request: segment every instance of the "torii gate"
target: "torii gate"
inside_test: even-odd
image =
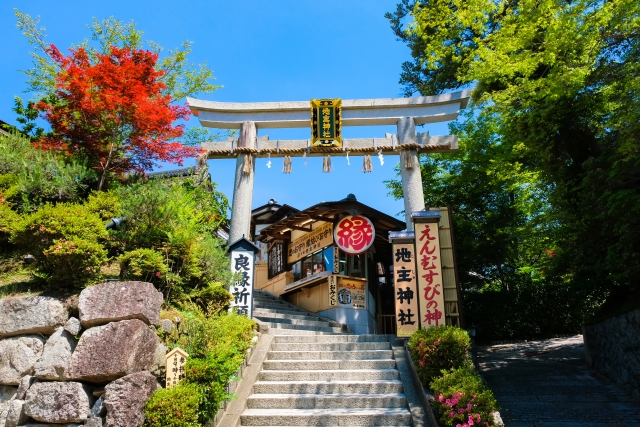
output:
[[[295,156],[313,156],[376,155],[380,153],[387,155],[401,155],[401,174],[407,230],[413,231],[411,213],[425,209],[422,182],[417,153],[437,153],[458,151],[457,136],[430,136],[426,133],[416,133],[415,125],[456,120],[461,109],[466,108],[470,95],[470,89],[458,92],[433,96],[409,98],[388,98],[349,100],[342,100],[342,126],[397,125],[397,135],[387,134],[382,138],[343,139],[343,147],[312,147],[310,140],[269,140],[267,136],[257,138],[257,128],[297,128],[310,127],[310,101],[245,103],[216,102],[187,98],[188,104],[203,126],[226,129],[240,129],[240,136],[225,142],[212,142],[201,144],[206,151],[202,159],[219,159],[237,157],[229,241],[233,242],[249,234],[256,158]]]

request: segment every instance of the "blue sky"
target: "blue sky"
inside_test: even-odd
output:
[[[183,3],[163,0],[147,1],[140,0],[93,2],[69,0],[63,2],[3,0],[0,9],[0,119],[15,124],[15,114],[11,111],[14,94],[28,99],[24,75],[17,70],[31,68],[30,46],[15,25],[14,7],[33,16],[40,15],[40,25],[46,27],[47,40],[62,50],[90,36],[85,24],[114,15],[124,21],[134,20],[146,40],[152,40],[169,49],[188,39],[194,42],[191,60],[196,64],[206,62],[214,71],[216,83],[225,86],[212,94],[196,96],[208,100],[243,102],[308,100],[314,98],[332,98],[353,99],[403,96],[398,81],[402,62],[411,58],[409,49],[396,39],[383,15],[395,9],[395,1],[370,0],[278,1],[192,1]],[[309,159],[308,166],[304,167],[302,158],[293,158],[292,175],[282,174],[282,159],[273,159],[271,168],[266,168],[266,159],[257,159],[253,206],[260,206],[272,198],[302,209],[323,201],[338,200],[353,192],[361,202],[394,216],[403,210],[403,204],[389,196],[383,181],[394,178],[397,157],[386,156],[384,167],[373,157],[373,173],[362,174],[362,158],[351,156],[349,167],[345,158],[332,158],[333,173],[322,173],[322,158]],[[234,160],[208,161],[213,179],[232,200]],[[348,127],[344,129],[345,137],[383,137],[385,132],[396,133],[395,126],[380,127]],[[305,139],[309,137],[309,129],[259,129],[259,135],[268,135],[272,139]],[[445,123],[424,127],[433,135],[448,134]],[[195,116],[189,125],[198,124]],[[163,170],[176,168],[169,164]]]

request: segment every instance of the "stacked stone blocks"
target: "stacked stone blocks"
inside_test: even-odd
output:
[[[163,377],[166,349],[149,325],[158,325],[163,297],[152,284],[144,282],[108,282],[87,288],[80,294],[78,306],[79,319],[70,316],[64,304],[55,298],[40,296],[16,297],[0,299],[0,427],[59,425],[74,426],[82,424],[93,427],[138,427],[144,423],[144,405],[159,385],[156,377]]]

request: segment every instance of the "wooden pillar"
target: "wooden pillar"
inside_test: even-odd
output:
[[[252,236],[250,236],[250,229],[255,167],[255,157],[250,154],[242,153],[237,156],[233,197],[229,239],[230,244],[245,236],[248,240],[252,241]],[[242,123],[238,147],[246,147],[255,148],[256,144],[256,137],[257,133],[255,123],[250,121]],[[251,166],[249,172],[245,172],[245,157],[250,156],[250,160]]]
[[[406,229],[411,232],[414,228],[411,213],[417,211],[423,210],[425,206],[420,166],[417,151],[413,148],[412,150],[400,151],[400,160],[402,185],[404,200]],[[412,117],[403,117],[398,120],[397,130],[399,145],[418,143],[415,127],[415,123]],[[406,154],[410,156],[410,160],[411,168],[407,168]]]

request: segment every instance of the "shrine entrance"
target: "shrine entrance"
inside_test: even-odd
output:
[[[339,312],[338,308],[368,311],[374,321],[359,333],[376,333],[376,315],[380,321],[382,299],[370,296],[378,292],[372,278],[388,275],[391,269],[411,271],[412,283],[402,283],[402,295],[396,299],[394,289],[395,311],[393,329],[404,332],[445,322],[445,302],[431,299],[444,293],[444,283],[432,283],[435,276],[443,277],[441,265],[433,266],[416,252],[418,242],[413,232],[415,223],[439,223],[439,217],[418,214],[425,210],[423,190],[418,154],[455,152],[458,148],[457,136],[435,136],[416,132],[416,125],[455,120],[468,103],[470,90],[429,97],[356,100],[316,100],[309,102],[228,103],[188,99],[188,105],[204,127],[241,130],[238,138],[201,144],[205,151],[199,160],[236,158],[235,178],[229,239],[230,245],[245,238],[266,245],[266,252],[280,255],[278,266],[271,265],[272,259],[267,260],[268,269],[282,270],[275,275],[268,271],[268,281],[284,274],[285,281],[271,283],[270,292],[306,309],[339,320],[357,316],[357,312]],[[387,225],[373,224],[384,214],[377,211],[364,215],[364,205],[334,212],[320,211],[324,203],[269,224],[257,233],[252,224],[252,203],[256,158],[284,157],[285,173],[292,156],[303,157],[322,156],[325,169],[331,169],[331,156],[363,156],[364,171],[374,155],[399,155],[405,211],[405,224],[390,217],[384,219]],[[340,134],[342,126],[369,126],[374,125],[397,125],[397,134],[385,134],[384,138],[341,139]],[[412,257],[402,265],[392,267],[396,260],[386,259],[379,266],[372,254],[386,251],[371,246],[376,238],[389,249],[394,242],[393,252],[402,249],[397,243],[411,244]],[[311,138],[304,140],[270,140],[268,136],[257,137],[257,129],[312,127]],[[352,247],[344,244],[356,223],[360,234],[367,235],[367,220],[372,231],[379,227],[379,231],[365,249],[352,242]],[[419,283],[419,260],[430,275],[430,283]],[[256,263],[256,268],[249,273],[260,278],[260,265]],[[421,250],[433,254],[434,248],[423,246]],[[243,287],[248,281],[248,272],[244,271]],[[416,321],[407,315],[412,308]],[[258,284],[255,277],[250,277],[251,284]],[[406,281],[408,272],[399,281]],[[386,273],[376,274],[378,268]]]

